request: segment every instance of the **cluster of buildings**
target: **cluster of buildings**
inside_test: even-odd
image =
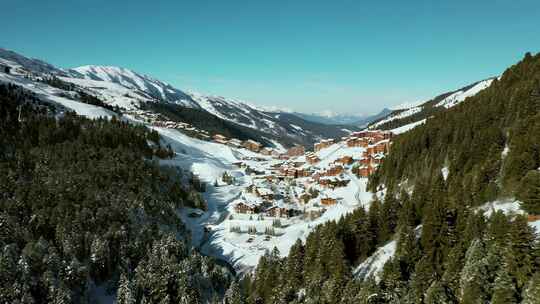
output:
[[[222,137],[214,136],[214,141],[230,145],[243,147],[271,157],[273,159],[247,160],[243,162],[239,162],[238,167],[245,168],[252,178],[254,184],[244,189],[241,198],[234,203],[234,211],[239,214],[253,214],[281,218],[286,218],[297,215],[318,212],[319,216],[329,207],[339,202],[339,198],[334,197],[338,188],[347,187],[351,181],[350,172],[360,177],[367,177],[374,172],[390,149],[392,133],[383,131],[364,131],[354,133],[338,142],[331,139],[322,140],[314,145],[314,151],[306,152],[304,146],[296,146],[291,148],[284,153],[280,153],[270,148],[266,148],[253,141],[240,142]],[[335,150],[319,151],[339,143]]]
[[[264,215],[269,217],[284,218],[288,218],[299,214],[302,212],[296,203],[301,203],[301,199],[297,199],[304,194],[303,188],[296,190],[299,194],[297,198],[294,194],[297,201],[293,202],[291,200],[291,191],[286,191],[287,188],[282,185],[273,185],[277,188],[273,190],[268,187],[269,183],[265,182],[257,185],[253,184],[244,189],[240,199],[237,200],[234,204],[234,209],[236,213],[243,214],[249,214]]]

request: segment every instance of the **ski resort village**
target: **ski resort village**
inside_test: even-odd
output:
[[[180,166],[190,170],[208,185],[204,194],[208,206],[206,212],[187,208],[181,214],[193,233],[193,241],[204,253],[226,261],[239,272],[249,271],[256,266],[261,256],[276,247],[284,257],[297,239],[304,240],[314,227],[327,221],[336,220],[359,207],[367,207],[374,195],[366,191],[367,179],[377,168],[391,148],[393,133],[389,131],[369,130],[353,132],[347,136],[336,139],[322,139],[311,147],[296,145],[288,149],[281,147],[269,147],[250,139],[244,141],[219,134],[211,134],[193,127],[188,124],[171,121],[164,116],[139,110],[125,112],[124,117],[135,122],[145,123],[159,132],[177,154],[175,158],[164,163]]]
[[[322,140],[309,150],[302,146],[295,146],[287,150],[264,147],[259,143],[252,140],[242,141],[217,134],[207,141],[189,138],[174,128],[154,127],[165,138],[187,140],[215,158],[228,160],[217,167],[200,164],[191,164],[191,170],[208,184],[205,196],[208,206],[207,212],[188,209],[183,212],[184,221],[191,225],[194,243],[198,244],[204,253],[226,260],[238,271],[246,271],[257,265],[259,258],[275,247],[285,256],[297,239],[304,239],[315,226],[330,220],[335,220],[359,207],[367,207],[374,195],[366,191],[367,177],[375,171],[384,157],[391,149],[392,133],[387,131],[367,131],[355,132],[344,138]],[[185,154],[179,154],[180,162],[185,162]],[[186,146],[187,155],[194,151]],[[174,147],[175,143],[171,141],[174,151],[183,150]]]

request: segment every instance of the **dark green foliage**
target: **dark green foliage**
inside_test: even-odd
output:
[[[463,204],[476,205],[492,200],[500,195],[515,196],[520,186],[527,187],[520,182],[530,170],[537,170],[540,166],[540,99],[531,93],[538,91],[540,86],[540,55],[528,57],[505,72],[500,80],[494,80],[491,86],[464,102],[427,120],[426,124],[396,138],[390,154],[372,179],[370,185],[372,189],[382,183],[390,187],[406,179],[409,184],[430,183],[445,165],[449,169],[448,184],[466,194]],[[530,190],[533,201],[536,197],[534,190]],[[503,158],[504,145],[508,147]],[[527,181],[536,177],[530,175]]]
[[[530,213],[540,215],[540,170],[529,170],[526,174],[521,181],[518,193],[518,197],[523,203],[523,208],[529,211]]]
[[[0,86],[0,238],[0,303],[16,303],[21,300],[26,303],[73,303],[90,302],[89,288],[93,283],[119,286],[119,300],[124,303],[140,302],[143,297],[150,301],[167,297],[175,300],[189,293],[189,298],[202,301],[203,295],[222,294],[229,283],[227,273],[211,261],[188,249],[188,233],[176,213],[178,207],[199,205],[189,194],[193,192],[180,183],[180,177],[158,166],[155,160],[159,145],[159,136],[140,126],[133,126],[117,120],[89,120],[68,112],[59,119],[48,114],[49,108],[38,106],[34,97],[14,86]]]
[[[496,212],[487,219],[478,205],[503,197],[516,197],[523,201],[522,208],[531,213],[539,213],[540,173],[540,55],[532,56],[528,54],[523,61],[507,70],[500,80],[494,80],[492,86],[450,110],[436,113],[426,124],[396,138],[390,153],[379,170],[371,177],[369,186],[372,191],[386,189],[385,200],[373,199],[368,211],[359,209],[339,220],[317,227],[308,237],[304,246],[298,243],[286,259],[273,264],[263,263],[264,273],[284,273],[288,271],[283,265],[296,265],[303,270],[301,278],[283,274],[278,282],[262,282],[258,271],[253,279],[258,289],[248,288],[250,303],[521,303],[538,303],[540,264],[540,242],[524,216],[512,215]],[[377,280],[372,278],[350,279],[351,268],[369,257],[379,247],[392,239],[397,242],[396,253],[385,265]],[[443,178],[440,170],[448,167],[449,175]],[[296,295],[291,289],[292,284],[303,292]]]

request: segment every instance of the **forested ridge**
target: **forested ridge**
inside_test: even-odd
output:
[[[460,91],[466,91],[470,89],[479,83],[477,82],[461,88],[457,90],[449,92],[439,95],[428,101],[418,106],[420,107],[420,111],[402,118],[396,118],[386,122],[379,124],[375,127],[372,126],[394,115],[398,115],[402,112],[407,111],[407,109],[401,109],[393,111],[392,113],[370,123],[368,127],[372,127],[378,129],[385,130],[389,130],[397,128],[402,126],[420,121],[426,119],[439,112],[443,112],[447,109],[443,106],[436,106],[443,100],[453,94]]]
[[[287,258],[280,258],[276,251],[262,258],[253,276],[247,276],[241,283],[243,295],[234,303],[540,303],[540,246],[538,236],[528,224],[525,215],[507,215],[500,211],[488,217],[477,206],[498,199],[519,199],[524,210],[532,214],[540,214],[540,55],[526,54],[523,60],[510,68],[488,88],[447,111],[436,113],[422,126],[397,137],[381,168],[370,178],[369,189],[386,192],[383,201],[374,200],[368,210],[360,209],[341,219],[318,227],[303,244],[299,240],[292,248]],[[396,253],[385,265],[380,276],[362,280],[353,278],[352,269],[389,240],[397,241]]]
[[[60,117],[54,107],[38,100],[35,96],[15,85],[0,85],[0,303],[95,303],[96,286],[114,293],[118,288],[117,303],[201,303],[214,302],[223,297],[231,279],[228,270],[215,264],[212,259],[201,255],[190,247],[189,233],[177,215],[177,207],[188,206],[204,208],[204,203],[193,186],[182,182],[181,172],[159,166],[157,159],[171,156],[172,150],[162,146],[157,132],[121,121],[115,118],[90,120],[68,112]]]

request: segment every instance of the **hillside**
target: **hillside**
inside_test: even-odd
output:
[[[437,96],[430,100],[412,107],[395,110],[369,123],[367,127],[371,129],[394,130],[398,130],[396,133],[403,129],[407,130],[425,122],[425,120],[431,117],[436,113],[444,111],[462,102],[467,98],[475,95],[490,86],[494,78],[490,78],[469,85],[454,91],[447,92]]]
[[[274,253],[268,253],[261,260],[255,274],[244,282],[248,303],[305,303],[537,303],[540,290],[540,241],[538,237],[540,222],[534,215],[540,212],[540,55],[527,54],[522,61],[506,70],[499,79],[494,79],[489,87],[444,111],[438,111],[422,125],[395,138],[389,154],[369,181],[369,190],[384,194],[384,198],[372,200],[367,210],[361,208],[335,222],[330,222],[314,230],[304,243],[297,242],[284,260]]]
[[[189,180],[187,172],[158,165],[160,161],[168,160],[174,154],[162,145],[162,139],[157,132],[114,119],[89,119],[63,110],[21,87],[0,84],[0,172],[0,227],[0,303],[112,303],[115,297],[118,303],[148,302],[155,303],[173,299],[190,303],[208,302],[215,297],[222,298],[233,276],[225,267],[217,265],[213,259],[202,255],[192,248],[189,231],[176,213],[178,208],[206,208],[199,192],[199,184]]]

